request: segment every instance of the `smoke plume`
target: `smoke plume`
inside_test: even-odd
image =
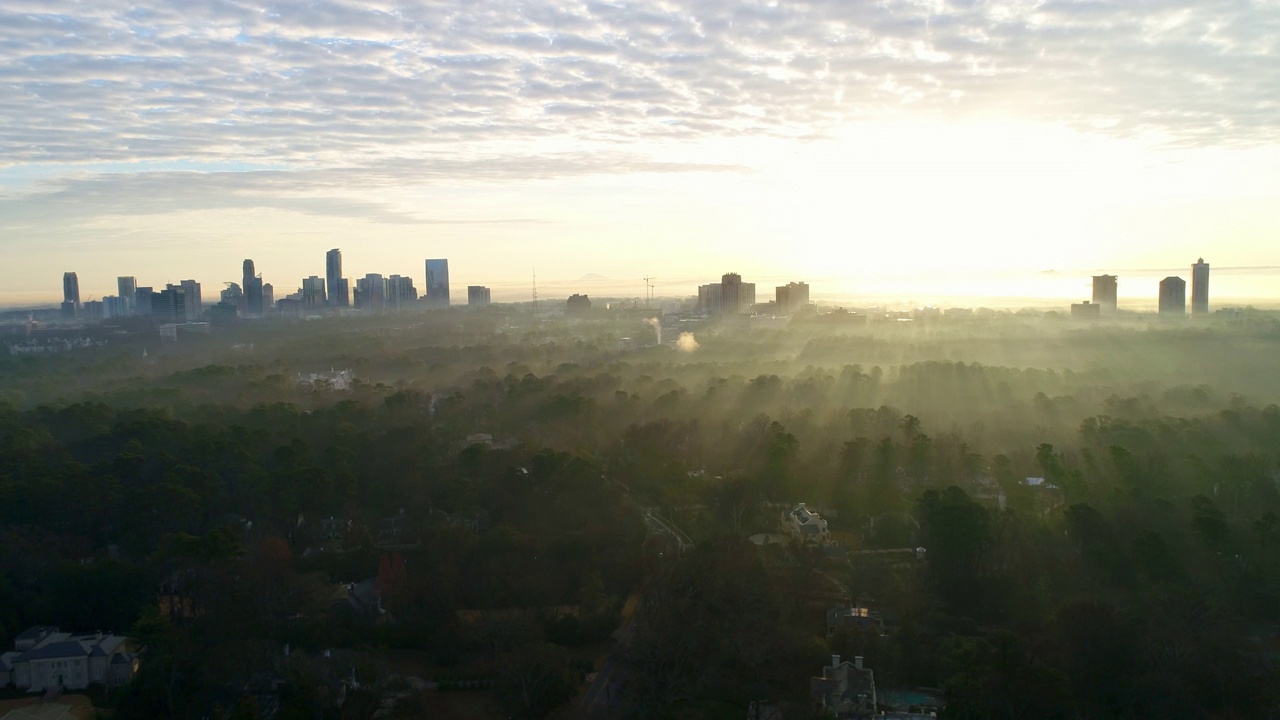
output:
[[[699,344],[695,338],[694,334],[689,332],[682,332],[676,343],[677,348],[681,351],[686,352],[694,352],[699,348]]]
[[[653,327],[655,331],[657,344],[662,345],[662,329],[660,321],[657,317],[645,319],[645,323]]]

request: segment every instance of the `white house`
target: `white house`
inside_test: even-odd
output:
[[[853,663],[840,661],[840,655],[832,655],[831,666],[823,668],[823,676],[811,678],[811,699],[823,717],[854,718],[871,718],[876,715],[877,697],[873,671],[863,667],[863,657],[856,657]]]
[[[782,512],[782,523],[784,528],[802,542],[811,543],[825,543],[829,541],[827,521],[818,514],[808,509],[805,503],[799,503],[793,510]]]
[[[128,683],[138,670],[138,661],[135,655],[126,651],[126,637],[99,633],[75,636],[51,626],[34,626],[15,638],[15,649],[0,656],[0,686],[12,684],[19,689],[39,692],[51,687],[59,687],[75,690],[84,689],[93,683],[100,683],[110,688],[115,688]]]

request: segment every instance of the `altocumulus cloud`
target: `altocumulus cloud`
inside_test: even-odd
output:
[[[325,182],[357,174],[397,183],[508,180],[563,174],[726,169],[654,162],[635,149],[646,144],[749,135],[815,137],[852,119],[898,109],[943,116],[995,109],[1119,136],[1152,131],[1186,144],[1261,144],[1280,137],[1279,3],[1267,0],[1199,2],[908,0],[872,3],[855,0],[586,2],[370,2],[282,0],[264,5],[235,1],[138,3],[131,0],[8,0],[0,10],[0,166],[43,164],[217,162],[269,163],[293,175],[286,181],[272,174],[249,180],[273,191],[322,192]],[[581,143],[601,151],[567,156],[521,151],[548,139]],[[92,194],[79,178],[36,194]],[[192,174],[169,177],[169,182],[218,183]]]

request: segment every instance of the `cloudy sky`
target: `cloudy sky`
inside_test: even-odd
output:
[[[1267,274],[1280,255],[1280,1],[844,0],[588,2],[448,0],[414,2],[294,1],[5,0],[0,15],[0,305],[58,299],[62,271],[77,270],[84,297],[111,294],[118,274],[155,286],[193,276],[214,291],[250,256],[279,294],[324,271],[324,251],[342,247],[348,276],[374,272],[423,275],[423,258],[449,257],[453,285],[491,284],[496,299],[525,299],[535,266],[544,295],[584,289],[642,295],[645,274],[657,276],[660,294],[686,294],[723,272],[737,271],[763,285],[807,278],[819,294],[932,299],[944,295],[1076,297],[1094,271],[1120,273],[1122,295],[1152,297],[1158,278],[1203,256],[1215,266],[1216,296],[1280,296]]]

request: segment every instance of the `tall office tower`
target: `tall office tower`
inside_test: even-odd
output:
[[[125,298],[118,296],[104,296],[102,300],[103,314],[104,319],[118,318],[128,315],[128,306]]]
[[[1093,276],[1092,304],[1100,306],[1100,312],[1115,312],[1117,308],[1117,277],[1112,275]]]
[[[377,273],[369,273],[363,278],[357,280],[357,294],[360,299],[360,307],[365,310],[379,311],[385,308],[386,282],[382,275]]]
[[[746,301],[746,290],[743,286],[741,275],[734,273],[728,273],[723,276],[720,284],[721,290],[720,313],[725,314],[736,314],[744,312],[749,305]],[[754,286],[750,289],[754,290]]]
[[[350,290],[350,281],[346,278],[339,278],[337,283],[338,293],[336,300],[331,296],[331,305],[344,308],[352,306],[352,300]]]
[[[326,305],[325,280],[315,275],[305,278],[302,282],[301,295],[301,299],[303,307],[308,310],[314,310]]]
[[[152,306],[153,288],[148,286],[136,288],[134,304],[134,310],[136,314],[143,315],[152,315]]]
[[[163,324],[183,323],[189,319],[189,313],[186,292],[183,285],[167,284],[165,290],[151,294],[151,313],[157,322]]]
[[[784,286],[777,286],[775,292],[777,310],[778,314],[791,314],[808,305],[810,301],[809,287],[807,283],[791,282]]]
[[[391,275],[386,282],[386,306],[397,311],[411,306],[418,298],[418,294],[411,277],[407,276]]]
[[[199,319],[203,312],[200,283],[190,279],[181,281],[180,285],[184,295],[185,321],[195,321]]]
[[[1204,262],[1203,258],[1199,258],[1197,262],[1192,267],[1191,311],[1193,315],[1204,315],[1208,313],[1209,284],[1209,275],[1210,265]]]
[[[721,283],[713,283],[699,286],[698,305],[698,310],[702,313],[712,315],[719,314],[721,307]]]
[[[342,272],[342,258],[340,249],[335,248],[326,253],[326,283],[328,298],[328,304],[333,307],[345,307],[349,305],[349,300],[341,288]]]
[[[229,304],[239,308],[243,306],[244,295],[242,289],[239,284],[232,282],[227,282],[224,289],[220,294],[220,303]]]
[[[1186,284],[1184,280],[1178,277],[1170,276],[1161,281],[1159,285],[1159,314],[1186,315]]]
[[[400,311],[402,305],[400,287],[402,276],[394,274],[388,277],[386,281],[386,286],[385,305],[388,310],[395,312]]]
[[[79,315],[81,308],[80,294],[77,274],[74,272],[65,272],[63,279],[64,300],[62,304],[62,312],[64,316],[75,317]]]
[[[450,291],[448,265],[447,259],[427,259],[426,264],[426,292],[427,306],[433,308],[448,307],[450,303]]]
[[[274,312],[275,308],[274,291],[273,285],[269,283],[262,283],[261,288],[262,306],[265,312]]]
[[[258,316],[262,314],[264,309],[263,284],[261,277],[257,275],[253,259],[245,259],[243,263],[242,290],[243,295],[242,302],[244,314],[251,316]]]
[[[119,299],[123,305],[123,310],[122,314],[127,315],[136,313],[136,299],[137,291],[136,278],[132,276],[121,276],[117,278]]]
[[[491,302],[491,292],[490,288],[483,286],[473,286],[467,287],[468,297],[468,307],[472,308],[476,308],[488,306]]]

